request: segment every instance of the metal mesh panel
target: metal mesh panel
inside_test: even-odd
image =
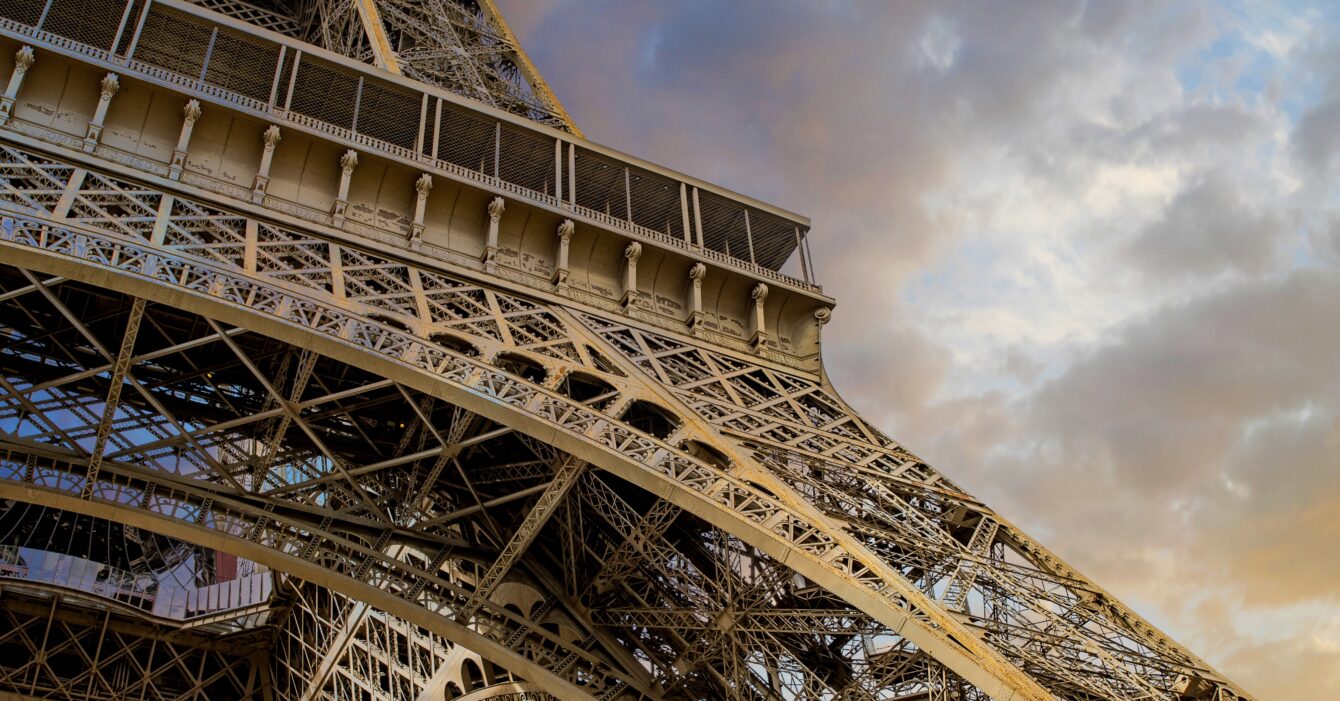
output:
[[[235,92],[254,99],[263,101],[268,99],[277,63],[279,50],[278,45],[267,43],[222,29],[215,40],[206,75],[206,82]]]
[[[135,30],[137,19],[142,13],[147,0],[131,0],[131,7],[130,12],[126,15],[128,23],[122,32],[113,51],[118,56],[125,56],[135,36]]]
[[[444,104],[441,117],[437,158],[473,170],[492,175],[493,171],[495,123]]]
[[[628,219],[627,208],[626,171],[623,164],[583,149],[578,149],[576,160],[576,186],[577,194],[576,203],[619,219]]]
[[[742,206],[710,192],[700,190],[698,200],[703,230],[703,243],[706,248],[727,254],[742,260],[750,260],[750,253],[745,224],[745,211]]]
[[[393,84],[372,80],[365,80],[361,97],[357,127],[357,132],[409,149],[414,147],[422,98],[421,94]]]
[[[297,38],[302,38],[302,28],[290,17],[238,0],[188,0],[199,5],[259,27]]]
[[[203,65],[204,54],[211,31],[209,27],[182,15],[166,11],[160,5],[154,5],[151,9],[136,47],[133,58],[192,78],[198,78]]]
[[[501,129],[501,142],[499,175],[505,181],[544,193],[552,192],[552,185],[555,170],[554,155],[554,141],[529,131],[504,123]]]
[[[671,179],[635,168],[630,168],[630,185],[632,196],[632,221],[637,224],[679,238],[684,236],[680,198],[679,183]]]
[[[0,0],[0,16],[9,19],[16,21],[22,24],[31,26],[35,25],[40,16],[45,4],[42,0]]]
[[[775,215],[750,209],[750,222],[755,251],[755,257],[758,264],[773,270],[779,270],[797,247],[795,223]],[[808,232],[802,226],[800,234],[804,235]]]
[[[126,5],[125,0],[54,0],[41,29],[96,47],[109,50],[116,33],[120,17]]]
[[[299,64],[298,75],[291,106],[292,110],[339,127],[348,128],[352,125],[358,86],[358,80],[356,76],[320,59],[304,56]]]

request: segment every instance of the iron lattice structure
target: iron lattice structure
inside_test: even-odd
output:
[[[11,76],[0,102],[0,624],[0,691],[22,698],[155,699],[1089,699],[1238,700],[1248,695],[939,472],[859,418],[827,383],[818,339],[834,304],[810,276],[806,219],[585,141],[571,125],[488,0],[332,0],[254,5],[224,0],[0,0],[0,71]],[[803,280],[778,272],[797,256]]]

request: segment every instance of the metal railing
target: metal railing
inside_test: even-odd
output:
[[[646,243],[703,257],[717,265],[810,293],[822,293],[822,286],[778,272],[782,262],[805,244],[809,224],[721,190],[588,143],[578,142],[569,134],[468,104],[454,95],[214,13],[179,0],[156,0],[124,6],[101,20],[121,27],[107,47],[95,46],[44,29],[41,24],[51,6],[78,3],[82,0],[0,0],[0,33],[31,40],[55,50],[213,102],[256,114],[271,122],[300,127],[375,153],[429,168],[489,190],[514,195]],[[590,199],[583,190],[576,162],[585,157],[623,167],[623,179],[672,182],[680,192],[672,197],[627,186],[619,218],[577,202]],[[750,216],[773,223],[767,232],[770,266],[753,262],[753,244],[748,252],[716,250],[714,242],[727,240],[725,232],[705,231],[696,193],[700,189],[747,221]],[[375,90],[378,102],[403,102],[406,110],[412,105],[418,121],[412,142],[407,129],[383,134],[399,143],[359,130],[359,102]],[[212,83],[212,66],[230,65],[232,75],[250,68],[271,73],[269,96],[249,95]],[[353,91],[353,107],[335,106],[325,93],[333,80]],[[211,39],[184,48],[178,34],[188,30]],[[667,231],[659,231],[637,221],[667,221]],[[23,20],[45,5],[35,25]],[[492,125],[492,129],[461,129],[461,124]],[[540,139],[552,144],[542,156],[537,148]],[[197,51],[199,56],[182,56],[183,51]],[[182,74],[185,65],[197,74]]]

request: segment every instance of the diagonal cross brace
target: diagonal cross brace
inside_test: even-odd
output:
[[[136,297],[131,307],[121,345],[114,362],[108,392],[89,461],[88,470],[81,496],[85,501],[92,498],[96,482],[113,426],[114,420],[133,355],[133,351],[146,305],[145,298]]]
[[[554,478],[540,496],[531,510],[480,581],[474,594],[457,616],[458,620],[469,620],[525,552],[538,534],[541,528],[555,511],[587,468],[587,462],[572,456],[566,456],[559,465]]]

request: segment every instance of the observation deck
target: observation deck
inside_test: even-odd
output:
[[[25,146],[125,178],[129,190],[136,180],[258,221],[300,230],[380,256],[428,264],[599,310],[623,312],[632,320],[809,372],[818,372],[818,331],[834,303],[814,280],[808,247],[809,219],[492,107],[182,0],[1,0],[0,5],[1,73],[18,75],[23,90],[12,84],[0,125]],[[417,332],[420,320],[392,309],[384,321]],[[14,71],[21,45],[37,50],[31,70]],[[799,254],[800,279],[779,272],[789,258]]]

